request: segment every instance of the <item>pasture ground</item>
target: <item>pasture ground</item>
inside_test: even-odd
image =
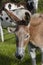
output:
[[[16,40],[15,42],[16,39],[14,34],[9,34],[7,32],[8,31],[4,30],[5,33],[7,33],[7,34],[4,35],[5,39],[5,42],[2,43],[0,39],[0,65],[32,65],[31,62],[30,56],[28,52],[28,48],[26,48],[26,50],[24,58],[22,61],[17,60],[15,56],[16,46]],[[41,63],[40,64],[41,60],[41,55],[39,50],[36,51],[37,55],[37,59],[36,57],[37,61],[37,65],[40,65]]]

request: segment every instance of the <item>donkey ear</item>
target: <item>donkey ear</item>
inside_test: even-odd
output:
[[[28,12],[25,12],[25,20],[30,21],[31,16],[30,15]]]
[[[27,24],[27,26],[30,21],[31,17],[30,13],[26,12],[25,13],[25,19]]]

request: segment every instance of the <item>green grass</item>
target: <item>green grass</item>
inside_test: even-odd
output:
[[[42,12],[43,14],[43,0],[39,0],[38,7],[38,12]]]
[[[32,65],[30,56],[28,52],[28,49],[26,49],[25,55],[23,60],[21,61],[17,60],[15,56],[16,47],[16,43],[15,39],[16,39],[14,34],[8,34],[8,33],[4,35],[5,37],[5,42],[3,44],[0,39],[0,65]],[[37,61],[37,65],[40,65],[41,60],[41,56],[39,52],[39,49],[37,52],[37,59],[36,57]],[[5,33],[8,31],[4,30]]]

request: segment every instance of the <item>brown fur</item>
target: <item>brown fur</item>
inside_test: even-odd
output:
[[[25,35],[25,31],[27,35],[28,32],[30,35],[30,40],[28,37],[26,41],[25,39],[23,44],[24,44],[25,47],[29,41],[33,43],[31,44],[35,44],[34,45],[41,48],[42,46],[43,48],[43,14],[35,14],[31,16],[30,22],[30,26],[29,27],[27,26],[23,26],[23,25],[19,27],[20,30],[22,26],[22,29],[20,32],[21,33],[23,29],[24,31],[23,35],[24,33]],[[18,35],[19,33],[19,29],[17,33],[18,38],[20,37],[18,36],[22,37],[20,36],[22,35]]]
[[[30,25],[30,41],[35,45],[39,47],[43,47],[43,14],[39,14],[39,16],[34,15],[36,16],[33,15],[31,18]],[[34,16],[34,17],[33,18],[33,16]]]

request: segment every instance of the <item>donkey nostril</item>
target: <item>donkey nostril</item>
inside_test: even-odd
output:
[[[21,59],[23,57],[19,55],[18,58],[19,59]]]
[[[21,59],[22,59],[23,55],[16,55],[16,58]]]

